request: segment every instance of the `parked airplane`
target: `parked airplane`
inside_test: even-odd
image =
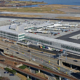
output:
[[[13,22],[17,20],[18,19],[11,19],[13,20],[8,20],[12,22]]]
[[[51,32],[49,31],[38,31],[26,30],[26,32],[33,33],[42,33],[47,34]]]
[[[56,35],[60,33],[56,32],[51,32],[51,34],[52,34]]]
[[[62,29],[61,28],[62,32],[66,32],[70,30]]]
[[[68,27],[57,27],[55,28],[63,29],[70,28]]]
[[[44,30],[56,31],[62,30],[59,28],[45,28]]]

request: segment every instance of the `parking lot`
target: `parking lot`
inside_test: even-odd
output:
[[[0,68],[0,76],[5,77],[7,77],[11,80],[21,80],[18,76],[14,75],[15,76],[10,76],[11,73],[6,73],[6,71]]]

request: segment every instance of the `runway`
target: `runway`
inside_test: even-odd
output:
[[[0,12],[0,14],[15,14],[28,15],[35,15],[33,16],[38,15],[37,17],[20,17],[6,16],[0,16],[2,18],[13,18],[26,19],[39,19],[52,20],[56,20],[65,21],[69,21],[72,22],[70,21],[75,22],[80,22],[80,20],[76,20],[62,19],[58,19],[55,17],[80,17],[80,14],[59,14],[45,13],[30,13],[26,12],[28,13],[24,12]]]

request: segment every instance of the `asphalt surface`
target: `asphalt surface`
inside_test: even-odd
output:
[[[78,66],[80,66],[80,61],[75,62],[74,60],[76,59],[73,60],[64,58],[60,59],[64,62],[71,64]]]
[[[0,12],[0,14],[17,14],[30,15],[40,15],[45,18],[45,17],[48,18],[52,18],[62,16],[69,16],[80,17],[80,14],[59,14],[47,13],[35,13],[23,12]]]
[[[80,30],[66,35],[64,35],[55,39],[59,39],[71,42],[78,43],[80,44],[80,39],[75,39],[69,38],[75,35],[80,34]]]
[[[17,62],[21,62],[23,64],[34,68],[42,71],[50,73],[61,76],[67,78],[71,80],[77,80],[77,79],[65,74],[56,72],[51,70],[49,70],[45,68],[41,67],[28,63],[27,63],[17,60]],[[10,65],[12,68],[17,70],[23,73],[30,74],[28,75],[34,76],[37,78],[39,78],[39,79],[43,77],[40,77],[34,74],[34,75],[33,74],[28,72],[26,73],[25,71],[18,68],[14,67],[11,65]],[[10,60],[14,60],[16,59],[12,59]],[[40,80],[44,80],[46,79],[42,79]],[[7,64],[8,66],[8,63],[4,63]],[[9,57],[8,59],[10,59]],[[5,58],[6,58],[6,57],[5,56]],[[1,61],[1,63],[2,63],[2,62]]]
[[[9,76],[10,73],[5,73],[4,75],[5,70],[1,69],[0,70],[0,76],[5,77],[7,77],[11,80],[22,80],[20,78],[14,75],[15,76]]]
[[[19,54],[16,54],[15,50],[17,51],[17,46],[13,48],[13,50],[10,50],[10,48],[9,48],[9,51],[7,53],[9,52],[9,54],[12,54],[13,56],[17,56],[23,58],[23,59],[32,59],[34,61],[43,65],[45,65],[53,69],[53,70],[55,70],[59,72],[57,67],[59,67],[58,65],[56,65],[57,64],[57,60],[56,60],[52,57],[53,55],[52,54],[49,56],[49,54],[44,52],[43,53],[38,53],[41,52],[41,51],[38,50],[34,50],[29,48],[25,48],[25,47],[19,48]],[[69,70],[65,69],[64,68],[60,67],[61,68],[60,71],[69,73],[70,76],[70,73]],[[30,49],[31,52],[27,52],[28,49]],[[51,64],[50,66],[48,66],[49,62],[50,61]],[[46,54],[46,55],[43,55],[43,54]],[[48,64],[46,65],[46,63]],[[2,44],[1,47],[2,47]],[[5,48],[5,45],[4,48]],[[23,52],[23,51],[25,51]],[[5,44],[6,45],[6,44]],[[14,45],[15,46],[15,45]],[[14,51],[13,50],[14,50]]]
[[[58,20],[71,21],[75,21],[80,22],[80,20],[76,20],[62,19],[56,19],[56,17],[63,17],[61,16],[66,17],[64,16],[68,17],[66,16],[71,17],[80,17],[80,14],[59,14],[45,13],[36,13],[22,12],[8,12],[4,11],[6,12],[0,12],[0,14],[16,14],[29,15],[39,15],[41,17],[38,17],[38,16],[34,18],[34,17],[29,18],[31,17],[15,17],[5,16],[6,19],[7,18],[17,18],[30,19],[43,19],[50,20],[48,19],[54,20]],[[0,17],[4,17],[4,16],[0,16]]]

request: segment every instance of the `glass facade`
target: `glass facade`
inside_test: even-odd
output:
[[[20,37],[22,38],[18,38],[18,40],[24,40],[24,37]]]
[[[0,31],[0,36],[11,40],[17,41],[18,39],[18,35],[13,34],[4,32],[2,31]]]
[[[22,34],[18,35],[18,41],[23,40],[24,40],[25,34]]]
[[[75,51],[80,52],[80,49],[73,47],[69,46],[61,45],[62,48],[64,48]]]
[[[39,42],[52,45],[52,43],[48,41],[38,39],[29,37],[25,37],[25,39],[27,39]]]
[[[18,36],[21,37],[25,36],[25,34],[24,34],[20,35]]]

